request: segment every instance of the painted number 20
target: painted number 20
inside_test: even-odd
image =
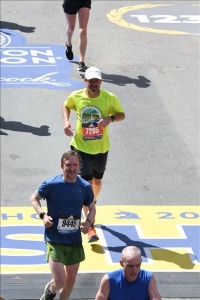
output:
[[[188,219],[194,219],[199,218],[199,214],[198,213],[190,212],[182,212],[180,215],[180,217]],[[175,219],[175,218],[172,213],[168,212],[159,212],[156,214],[161,215],[157,218],[160,219]]]
[[[147,15],[129,15],[132,17],[137,18],[140,23],[150,23],[150,18],[158,19],[153,21],[155,23],[200,23],[200,15],[181,15],[178,17],[182,19],[183,20],[179,20],[177,16],[169,15],[153,15],[148,17]]]

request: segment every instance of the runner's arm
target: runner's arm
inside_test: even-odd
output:
[[[114,118],[114,122],[118,122],[121,121],[125,119],[125,113],[123,112],[118,112],[120,113],[115,113],[117,114],[113,115],[115,119]],[[110,116],[111,122],[112,120]]]
[[[38,214],[39,215],[45,211],[43,211],[40,201],[44,198],[39,195],[38,190],[37,190],[31,195],[30,200],[35,210]],[[47,213],[45,213],[42,219],[44,226],[48,228],[52,226],[53,225],[53,221],[52,217],[47,215]]]
[[[110,299],[107,297],[109,297],[110,289],[109,279],[107,274],[105,274],[102,279],[100,283],[100,286],[98,292],[97,292],[95,300],[106,300]]]
[[[73,136],[73,131],[71,130],[74,130],[73,126],[71,125],[69,120],[70,116],[70,112],[71,112],[69,108],[64,105],[63,104],[62,109],[63,125],[65,134],[68,136]]]
[[[121,112],[119,113],[117,113],[111,117],[112,116],[108,116],[103,118],[97,123],[99,127],[100,126],[105,127],[109,125],[112,122],[117,122],[121,121],[125,119],[125,114]]]
[[[96,207],[94,202],[92,202],[88,207],[89,210],[87,216],[86,221],[81,223],[82,227],[83,226],[81,230],[84,234],[88,233],[89,227],[90,229],[90,224],[92,223],[95,218],[96,212]]]
[[[148,291],[150,300],[160,300],[162,299],[158,290],[155,278],[153,277],[155,276],[152,276],[150,281]]]
[[[38,215],[43,212],[43,211],[40,201],[44,198],[40,196],[38,192],[38,190],[37,190],[31,195],[30,200],[32,204],[32,205],[37,213],[38,213]]]
[[[91,223],[94,221],[96,214],[96,207],[94,202],[92,202],[88,207],[89,210],[87,215],[87,219],[89,219]]]

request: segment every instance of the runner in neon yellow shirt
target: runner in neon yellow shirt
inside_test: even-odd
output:
[[[67,136],[72,137],[71,143],[71,149],[77,151],[81,157],[82,161],[80,172],[81,177],[90,182],[92,186],[94,194],[94,199],[95,203],[100,192],[102,184],[102,179],[105,171],[107,160],[108,152],[110,148],[109,129],[108,125],[112,122],[118,122],[124,120],[125,116],[123,108],[118,98],[113,94],[100,88],[102,81],[102,75],[100,70],[95,67],[91,67],[86,70],[84,80],[86,84],[86,88],[78,91],[72,92],[64,103],[62,111],[64,127],[64,131]],[[99,239],[94,228],[94,222],[92,222],[90,231],[88,233],[88,242],[93,242]],[[70,114],[72,110],[75,110],[77,114],[77,118],[76,131],[75,135],[73,134],[74,128],[70,122]],[[84,206],[84,212],[87,216],[87,208]]]

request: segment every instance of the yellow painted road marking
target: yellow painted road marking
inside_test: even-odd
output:
[[[200,264],[196,257],[194,240],[197,246],[200,242],[200,208],[197,206],[132,206],[128,205],[122,206],[116,206],[97,206],[96,229],[100,239],[98,242],[91,244],[87,242],[87,235],[83,235],[83,243],[86,255],[86,260],[80,264],[80,272],[104,272],[115,269],[119,266],[118,261],[119,253],[112,249],[113,245],[116,247],[125,247],[128,240],[134,242],[133,232],[137,233],[138,239],[138,243],[144,248],[146,256],[143,260],[143,268],[156,272],[158,271],[169,272],[200,272]],[[50,273],[48,264],[45,261],[45,244],[43,241],[43,236],[44,228],[42,222],[35,213],[32,207],[3,207],[1,210],[1,223],[2,227],[1,242],[2,247],[1,254],[4,258],[5,262],[13,257],[21,260],[19,264],[2,263],[1,268],[2,274],[29,273]],[[43,255],[42,261],[37,264],[37,259]],[[20,243],[18,247],[14,247],[15,243]],[[156,243],[160,243],[159,247],[154,247]],[[32,249],[31,245],[38,247]],[[23,230],[28,228],[28,233]],[[25,263],[29,255],[30,259]],[[191,234],[196,234],[195,238]]]
[[[111,12],[107,14],[107,16],[108,20],[120,26],[128,28],[139,31],[156,33],[163,34],[182,35],[187,35],[192,33],[184,32],[186,31],[169,30],[150,28],[150,27],[139,26],[133,23],[130,23],[123,19],[123,15],[128,12],[132,11],[136,11],[142,9],[150,9],[158,7],[169,7],[174,5],[172,4],[140,4],[142,5],[127,6],[112,10]],[[190,5],[193,6],[199,6],[199,4],[193,4],[195,5]],[[193,33],[193,35],[198,35],[200,34]]]

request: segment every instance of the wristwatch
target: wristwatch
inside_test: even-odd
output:
[[[114,122],[115,118],[115,116],[111,116],[111,122]]]
[[[43,212],[39,214],[40,219],[42,219],[43,221],[44,215],[47,213]]]

